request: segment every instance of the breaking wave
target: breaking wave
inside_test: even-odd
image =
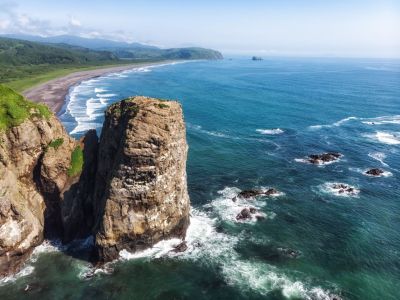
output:
[[[364,136],[378,142],[389,145],[396,145],[400,144],[400,132],[394,132],[380,131],[376,131],[375,134],[364,134]]]
[[[175,246],[181,242],[178,238],[157,243],[154,247],[141,252],[131,253],[124,250],[120,252],[121,260],[144,258],[150,259],[166,256],[175,259],[191,260],[206,265],[221,265],[220,271],[228,284],[239,288],[243,293],[254,292],[265,295],[274,290],[280,290],[286,298],[301,297],[307,299],[330,299],[331,292],[318,287],[313,287],[301,281],[294,279],[280,271],[275,267],[260,261],[246,261],[241,258],[235,247],[241,239],[240,235],[233,235],[216,230],[219,221],[231,221],[241,203],[235,203],[231,200],[240,190],[234,187],[227,187],[219,192],[219,197],[201,209],[191,209],[191,223],[187,231],[186,238],[188,249],[182,253],[176,253],[172,251]],[[260,207],[265,206],[266,201],[252,200],[251,204]]]

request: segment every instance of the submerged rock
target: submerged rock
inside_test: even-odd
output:
[[[308,156],[308,162],[312,163],[313,164],[324,164],[336,161],[343,156],[341,153],[335,152],[327,152],[329,153],[317,154],[313,154]]]
[[[186,252],[184,251],[186,251],[188,247],[186,241],[183,241],[183,242],[174,247],[174,249],[172,251],[176,253]]]
[[[326,186],[330,192],[335,194],[339,196],[356,196],[359,192],[359,190],[352,186],[342,183],[327,183]]]
[[[236,216],[236,220],[247,220],[252,219],[252,214],[249,208],[245,208]]]
[[[300,256],[301,254],[302,253],[298,250],[296,250],[288,248],[277,248],[277,249],[281,255],[282,255],[289,258],[296,258]]]
[[[273,188],[269,188],[268,190],[247,190],[241,191],[238,195],[231,199],[234,201],[235,201],[239,198],[246,199],[250,199],[259,196],[270,196],[280,194],[278,193],[280,192]]]
[[[135,97],[114,104],[107,109],[102,134],[100,140],[95,192],[96,245],[99,259],[104,262],[117,258],[120,251],[124,249],[132,252],[150,247],[160,240],[173,237],[184,238],[189,224],[189,210],[190,206],[186,181],[186,167],[187,147],[184,121],[180,104],[176,102],[161,102],[160,100],[143,97]]]
[[[373,176],[380,176],[384,174],[384,171],[378,168],[374,168],[367,170],[365,173],[365,174]]]
[[[243,208],[240,213],[236,216],[236,220],[239,221],[252,220],[254,215],[257,221],[259,221],[265,219],[265,218],[263,215],[259,214],[259,212],[256,208],[252,207],[248,208]]]

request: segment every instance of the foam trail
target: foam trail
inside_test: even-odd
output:
[[[396,145],[400,144],[400,133],[398,132],[392,132],[380,131],[376,131],[375,134],[364,134],[364,136],[378,142],[389,145]]]
[[[383,165],[388,167],[389,165],[384,162],[385,157],[386,159],[386,154],[381,152],[371,152],[373,153],[369,153],[368,156],[376,160],[382,164]]]
[[[324,128],[340,127],[342,125],[352,120],[356,120],[360,119],[357,117],[352,116],[345,118],[331,124],[321,125],[314,125],[307,127],[312,130],[316,130]]]
[[[257,132],[264,135],[276,135],[284,133],[284,130],[280,129],[281,128],[278,128],[274,129],[256,129],[256,133]]]

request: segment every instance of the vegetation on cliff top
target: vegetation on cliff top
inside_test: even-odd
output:
[[[67,172],[68,176],[72,177],[77,175],[81,173],[83,168],[84,160],[83,151],[81,147],[79,146],[77,146],[74,150],[71,155],[71,165]]]
[[[19,125],[29,118],[36,116],[47,118],[51,117],[51,113],[48,107],[45,105],[31,102],[27,100],[21,95],[17,93],[12,89],[0,84],[0,130],[6,130],[12,127]]]

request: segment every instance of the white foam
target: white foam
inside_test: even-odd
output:
[[[310,164],[321,167],[324,166],[339,162],[341,159],[342,158],[338,158],[334,160],[326,162],[319,159],[317,163],[311,163],[308,157],[304,158],[295,158],[294,161],[299,163]]]
[[[198,125],[194,125],[189,123],[187,123],[187,127],[190,129],[197,131],[210,136],[223,138],[227,138],[236,139],[235,137],[232,137],[228,135],[221,132],[215,131],[211,131],[203,129],[202,126]]]
[[[118,95],[116,94],[111,93],[105,94],[97,93],[96,96],[98,98],[110,98],[115,97]]]
[[[375,125],[394,124],[400,124],[400,115],[396,115],[392,116],[384,116],[373,118],[365,119],[367,120],[362,122],[362,123],[370,125]]]
[[[376,139],[382,143],[388,144],[391,145],[395,145],[400,144],[400,137],[399,133],[395,133],[383,132],[377,131],[375,137],[376,135]]]
[[[319,190],[324,193],[326,193],[340,197],[357,197],[360,191],[360,190],[355,187],[344,183],[336,182],[327,182],[319,186]],[[342,192],[340,192],[342,189],[335,187],[338,185],[346,185],[347,187],[353,189],[351,190],[353,191],[349,192],[345,190]]]
[[[220,219],[226,222],[237,223],[237,222],[242,223],[242,222],[249,223],[257,223],[257,216],[263,217],[268,219],[272,219],[277,215],[273,212],[262,212],[259,210],[267,204],[265,197],[252,198],[251,200],[238,197],[233,202],[233,198],[235,198],[241,190],[235,187],[227,187],[222,190],[218,192],[220,196],[215,199],[204,207],[211,207],[213,211],[217,213]],[[255,208],[257,211],[252,217],[251,219],[236,221],[236,216],[245,208]],[[278,197],[284,195],[284,193],[278,192],[278,193],[270,195],[270,197]],[[269,189],[267,188],[260,188],[261,190],[266,191]]]
[[[103,88],[96,88],[94,89],[95,93],[101,93],[108,92],[108,90]]]
[[[172,255],[172,250],[173,250],[175,246],[179,245],[182,241],[180,239],[174,238],[175,239],[163,240],[161,241],[156,244],[152,247],[142,251],[138,251],[134,253],[130,253],[130,252],[126,250],[122,250],[119,254],[121,258],[126,260],[142,258],[159,258],[165,256]]]
[[[389,165],[385,163],[384,160],[386,158],[386,154],[381,152],[371,152],[373,153],[369,153],[368,156],[378,161],[379,161],[382,165],[387,166]]]
[[[18,279],[29,275],[33,273],[34,269],[34,267],[30,265],[27,265],[27,266],[23,268],[17,273],[13,275],[0,278],[0,286],[1,286],[14,282]]]
[[[276,135],[284,133],[284,130],[280,129],[281,128],[278,128],[274,129],[256,129],[256,133],[257,132],[264,135]]]
[[[352,120],[358,120],[359,118],[354,116],[350,116],[350,117],[345,118],[331,124],[321,125],[314,125],[307,127],[312,130],[316,130],[324,128],[340,127],[342,125]]]

